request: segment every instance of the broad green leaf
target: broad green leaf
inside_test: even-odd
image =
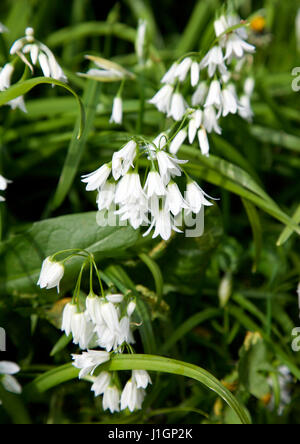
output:
[[[85,119],[85,114],[84,107],[79,97],[73,89],[65,83],[51,78],[41,77],[37,77],[39,78],[34,78],[20,82],[12,86],[8,89],[0,93],[0,106],[7,104],[10,101],[29,92],[30,90],[39,85],[43,84],[47,84],[59,86],[65,89],[74,95],[76,99],[79,106],[80,114],[79,127],[78,132],[76,135],[77,138],[80,138],[84,129]]]
[[[96,220],[97,213],[93,212],[59,217],[36,223],[28,231],[0,244],[0,254],[1,258],[0,269],[0,293],[14,294],[39,293],[36,284],[40,271],[42,262],[45,258],[59,251],[74,248],[85,249],[94,254],[97,260],[121,255],[129,247],[137,241],[139,233],[130,227],[98,227]],[[65,277],[62,286],[62,291],[73,287],[76,274],[79,270],[81,260],[74,258],[66,267]]]
[[[215,377],[205,370],[195,365],[159,356],[145,355],[120,355],[112,357],[111,361],[101,366],[98,370],[117,371],[137,370],[141,369],[154,372],[174,374],[187,377],[196,380],[209,389],[213,391],[225,401],[236,413],[243,424],[250,424],[251,422],[249,415],[244,406],[240,404],[238,400],[233,396],[225,386],[218,381]],[[33,393],[42,393],[62,383],[75,379],[80,372],[71,365],[65,365],[42,375],[25,388],[28,397]]]

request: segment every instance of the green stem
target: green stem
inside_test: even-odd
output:
[[[141,72],[138,79],[139,84],[140,104],[139,114],[137,124],[137,134],[142,134],[143,132],[144,115],[145,111],[145,83],[144,74]]]
[[[195,365],[159,356],[147,355],[116,355],[107,363],[99,367],[98,372],[105,371],[120,371],[143,370],[174,374],[191,378],[201,383],[209,389],[213,391],[225,401],[234,411],[238,416],[242,424],[251,424],[251,419],[248,412],[223,384],[207,371]],[[35,392],[42,393],[60,384],[77,378],[79,371],[70,364],[60,367],[45,374],[38,378],[26,387],[26,393],[28,396]]]

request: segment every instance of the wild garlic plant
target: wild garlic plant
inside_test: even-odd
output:
[[[192,145],[197,135],[203,156],[209,156],[209,144],[207,133],[221,133],[219,118],[238,113],[245,119],[252,119],[251,98],[255,82],[250,78],[245,80],[243,94],[239,100],[234,82],[235,72],[241,71],[245,60],[245,54],[254,52],[255,48],[246,42],[247,34],[239,19],[233,16],[222,16],[214,22],[217,42],[202,59],[200,54],[186,55],[173,64],[161,80],[164,85],[150,101],[161,111],[174,120],[175,124],[152,140],[140,135],[132,136],[122,148],[113,154],[111,162],[101,165],[97,170],[81,177],[87,191],[97,192],[97,204],[100,213],[112,213],[119,216],[120,222],[129,222],[133,228],[147,227],[144,237],[154,230],[153,239],[159,236],[165,241],[169,240],[173,231],[181,232],[184,227],[182,216],[198,215],[207,206],[212,206],[211,199],[184,169],[188,161],[178,159],[176,154],[187,137]],[[80,370],[79,378],[93,378],[92,390],[96,396],[103,395],[103,408],[113,413],[128,408],[131,412],[142,408],[146,388],[152,381],[145,370],[135,370],[122,391],[118,374],[105,371],[97,372],[98,367],[110,360],[112,355],[122,353],[126,350],[133,354],[133,328],[137,325],[132,320],[136,307],[136,301],[129,291],[127,295],[104,290],[99,272],[93,256],[89,252],[73,250],[67,258],[60,262],[55,259],[64,251],[44,260],[38,284],[42,288],[51,289],[59,286],[64,274],[64,263],[76,256],[84,257],[84,261],[76,285],[72,301],[65,306],[62,319],[62,329],[84,353],[73,355],[73,365]],[[86,57],[97,66],[86,73],[77,73],[82,77],[92,78],[104,82],[120,81],[120,88],[114,100],[110,122],[121,125],[123,120],[122,94],[126,80],[135,80],[135,75],[116,63],[94,56]],[[143,64],[146,44],[147,26],[143,20],[138,27],[136,49],[139,63]],[[22,39],[13,46],[13,53],[25,48],[25,53],[30,52],[33,64],[37,61],[38,47]],[[80,298],[81,280],[86,265],[90,266],[90,290],[88,296]],[[187,102],[189,98],[182,95],[181,89],[188,76],[193,90],[190,107]],[[93,272],[97,275],[101,292],[99,296],[93,290]],[[40,63],[45,74],[49,74],[45,66],[45,58],[40,56]],[[26,40],[33,33],[27,32]],[[234,59],[239,62],[233,66]]]
[[[96,396],[103,395],[103,409],[114,413],[128,408],[131,412],[142,408],[142,404],[146,394],[145,390],[151,382],[151,378],[146,371],[136,369],[122,391],[118,373],[103,371],[94,376],[99,366],[109,361],[114,354],[119,354],[127,351],[132,354],[134,353],[133,344],[135,343],[133,332],[137,325],[132,319],[136,309],[136,299],[130,292],[126,294],[117,293],[109,289],[105,292],[98,268],[93,255],[85,251],[74,251],[62,261],[57,261],[56,257],[68,252],[62,251],[57,253],[53,256],[45,259],[42,268],[38,284],[42,288],[50,289],[57,287],[58,293],[64,274],[64,264],[76,256],[84,259],[74,292],[72,301],[66,304],[63,312],[61,329],[67,336],[71,336],[73,343],[83,351],[81,354],[73,354],[73,365],[80,370],[79,379],[88,377],[93,381],[92,390]],[[89,293],[86,297],[82,297],[81,284],[84,269],[89,266],[90,286]],[[93,283],[96,274],[100,290],[100,295],[95,293]],[[103,350],[94,350],[98,348]]]

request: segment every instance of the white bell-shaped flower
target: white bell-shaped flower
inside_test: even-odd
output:
[[[209,77],[213,77],[215,75],[217,68],[222,76],[223,75],[227,72],[227,68],[224,61],[224,57],[222,49],[220,46],[214,46],[207,54],[203,59],[200,64],[200,69],[208,68],[208,73]]]
[[[105,210],[109,210],[114,201],[115,198],[116,184],[108,181],[101,187],[99,193],[98,192],[97,202],[99,211]]]
[[[103,409],[106,410],[110,410],[111,413],[118,412],[120,411],[120,393],[119,389],[115,386],[108,386],[105,391],[104,393],[103,400]]]
[[[87,184],[86,189],[88,191],[92,191],[99,190],[106,182],[109,177],[111,172],[111,168],[108,164],[104,164],[104,165],[94,172],[91,173],[87,175],[82,176],[82,182]]]
[[[186,192],[185,197],[185,199],[188,204],[190,209],[194,214],[198,214],[204,205],[205,206],[212,206],[212,205],[205,197],[205,193],[196,182],[193,181],[188,183]]]
[[[92,376],[97,367],[110,360],[110,356],[109,352],[101,351],[90,350],[79,355],[75,354],[72,355],[73,361],[73,366],[80,369],[79,379],[86,377],[89,373]]]
[[[130,167],[133,167],[133,163],[136,156],[137,150],[137,145],[135,141],[131,140],[120,150],[114,153],[112,161],[112,173],[115,180],[118,180],[120,177],[125,175],[129,171]]]
[[[172,97],[170,109],[168,113],[168,117],[172,117],[175,121],[179,121],[182,120],[187,108],[185,101],[181,93],[177,92],[175,92]]]
[[[201,128],[198,132],[198,136],[199,144],[201,151],[204,156],[209,156],[209,151],[210,147],[208,137],[205,128]]]
[[[94,393],[96,397],[104,394],[104,393],[109,386],[111,382],[111,374],[108,372],[103,371],[97,376],[91,389]]]
[[[161,150],[156,153],[156,155],[159,167],[160,174],[163,180],[164,184],[168,184],[169,182],[171,177],[177,176],[181,176],[182,174],[182,170],[180,166],[178,165],[186,163],[187,161],[180,160],[176,159],[165,152]]]
[[[174,87],[168,84],[166,84],[159,90],[149,102],[150,103],[157,107],[157,109],[161,112],[165,113],[169,113],[171,105],[171,102],[174,90]]]
[[[49,257],[44,260],[41,271],[39,279],[37,284],[40,288],[45,289],[51,289],[57,287],[58,293],[59,291],[60,282],[64,275],[64,266],[59,262],[55,262]]]
[[[74,303],[69,303],[65,305],[62,317],[62,323],[61,330],[65,332],[66,336],[70,336],[72,329],[72,323],[73,317],[78,311],[77,307]]]
[[[157,171],[151,171],[148,175],[144,190],[148,198],[150,198],[155,195],[158,196],[162,196],[166,195],[167,192],[162,179],[160,175]]]
[[[92,322],[90,322],[88,314],[86,312],[82,313],[75,313],[72,318],[71,327],[72,334],[73,338],[73,343],[78,344],[81,349],[84,350],[88,349],[94,335],[94,326]]]
[[[123,103],[122,98],[117,96],[117,97],[114,98],[112,113],[110,121],[110,123],[115,123],[119,125],[121,125],[123,120]]]
[[[222,105],[222,99],[221,86],[219,81],[218,80],[214,80],[211,84],[209,90],[207,98],[205,103],[205,107],[208,107],[215,106],[219,109]]]
[[[137,388],[139,388],[146,389],[149,384],[152,384],[152,380],[151,380],[150,376],[147,371],[143,370],[134,370],[132,373],[132,377],[135,382],[136,382]]]
[[[183,209],[188,208],[188,206],[183,197],[178,186],[175,182],[171,181],[168,185],[167,187],[168,193],[166,201],[166,205],[170,211],[174,216],[177,216],[182,210]]]
[[[103,302],[103,300],[97,296],[93,294],[90,294],[86,299],[86,310],[91,319],[94,324],[102,324],[104,321],[102,316],[101,309]]]
[[[136,382],[132,379],[127,382],[127,383],[124,388],[121,397],[121,410],[125,410],[127,407],[132,413],[136,410],[140,410],[142,408],[142,404],[145,396],[145,392],[143,389],[139,389],[137,386]]]
[[[170,146],[169,150],[171,154],[177,154],[177,153],[182,145],[186,139],[188,134],[186,129],[181,129],[172,141],[170,145]]]

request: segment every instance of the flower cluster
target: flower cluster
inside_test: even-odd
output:
[[[18,56],[30,69],[33,73],[33,66],[35,66],[39,63],[41,69],[45,77],[49,77],[63,82],[67,82],[67,78],[51,50],[45,45],[35,39],[34,33],[34,29],[29,27],[25,32],[25,36],[14,42],[10,50],[10,56]],[[10,87],[12,83],[12,79],[15,69],[16,59],[9,63],[7,63],[0,71],[0,91],[4,91]],[[21,96],[7,103],[14,109],[18,108],[24,112],[27,112],[23,96]],[[0,33],[2,28],[0,26]],[[29,55],[30,59],[26,56]]]
[[[113,211],[119,216],[121,221],[128,221],[134,229],[144,226],[150,226],[144,235],[147,236],[154,229],[153,239],[160,236],[165,240],[169,239],[173,230],[178,232],[178,221],[183,212],[187,214],[198,214],[204,207],[212,204],[206,199],[206,194],[199,185],[187,176],[187,184],[184,198],[176,181],[183,173],[181,165],[187,161],[179,160],[165,151],[168,142],[167,135],[161,134],[151,143],[144,141],[140,144],[134,140],[129,141],[120,151],[114,153],[111,163],[105,164],[94,172],[83,177],[82,181],[87,184],[87,191],[99,191],[97,200],[99,211]],[[142,180],[138,168],[139,159],[144,153],[150,170]]]
[[[130,412],[141,409],[146,393],[147,386],[152,383],[149,374],[143,370],[133,370],[131,379],[126,384],[122,392],[120,389],[120,384],[116,374],[107,371],[103,371],[93,379],[93,384],[91,389],[96,397],[103,395],[103,409],[108,410],[112,413],[119,412],[128,408]],[[73,355],[73,366],[80,369],[79,378],[83,378],[89,375],[93,376],[96,369],[110,359],[109,352],[89,350],[80,355],[76,354]]]
[[[189,120],[188,124],[180,131],[169,150],[175,155],[188,136],[189,144],[193,143],[197,135],[202,154],[209,156],[209,142],[207,134],[214,132],[218,134],[222,132],[219,122],[219,118],[238,113],[243,118],[248,120],[252,118],[251,102],[250,101],[254,86],[250,87],[253,80],[249,79],[245,86],[244,94],[239,98],[234,80],[234,70],[239,71],[245,61],[245,55],[255,53],[255,47],[247,42],[247,32],[237,16],[221,16],[214,24],[217,42],[200,61],[198,55],[188,56],[174,63],[162,79],[163,86],[150,101],[157,109],[178,122],[185,118]],[[180,87],[189,74],[190,84],[194,89],[190,106],[180,91]],[[234,61],[238,63],[232,67]]]
[[[126,296],[122,294],[109,292],[105,293],[101,281],[98,269],[92,255],[82,250],[66,250],[72,253],[62,263],[55,260],[56,256],[65,252],[58,252],[54,256],[46,258],[43,264],[38,283],[41,288],[51,289],[57,287],[58,291],[64,272],[64,263],[75,256],[86,256],[76,285],[72,302],[66,304],[63,311],[61,329],[68,337],[72,335],[73,343],[79,346],[83,353],[73,355],[74,366],[80,370],[78,378],[93,377],[92,389],[96,396],[103,395],[103,406],[104,410],[110,409],[111,413],[127,409],[131,411],[142,408],[142,404],[146,393],[145,390],[151,380],[147,372],[140,370],[133,371],[131,379],[127,383],[122,393],[119,389],[119,381],[116,373],[101,372],[98,377],[93,376],[97,368],[111,359],[112,354],[123,353],[126,349],[133,353],[132,343],[135,344],[132,327],[137,324],[132,324],[132,317],[136,309],[136,301],[130,294]],[[81,283],[82,273],[88,262],[90,266],[90,291],[88,296],[83,300],[79,298]],[[101,289],[102,297],[97,296],[93,290],[93,272],[96,268]],[[98,347],[104,350],[93,350]]]
[[[9,183],[13,183],[12,182],[1,175],[0,176],[0,191],[4,191],[6,190]],[[4,202],[5,200],[5,198],[4,197],[0,195],[0,202]]]
[[[99,297],[92,293],[86,299],[84,310],[81,310],[78,304],[70,303],[66,305],[63,313],[62,330],[68,335],[72,334],[74,344],[78,344],[83,351],[95,344],[109,352],[113,350],[117,352],[122,351],[122,346],[126,344],[133,344],[134,340],[131,329],[131,318],[137,306],[133,300],[125,303],[123,294],[110,294],[103,297]]]

